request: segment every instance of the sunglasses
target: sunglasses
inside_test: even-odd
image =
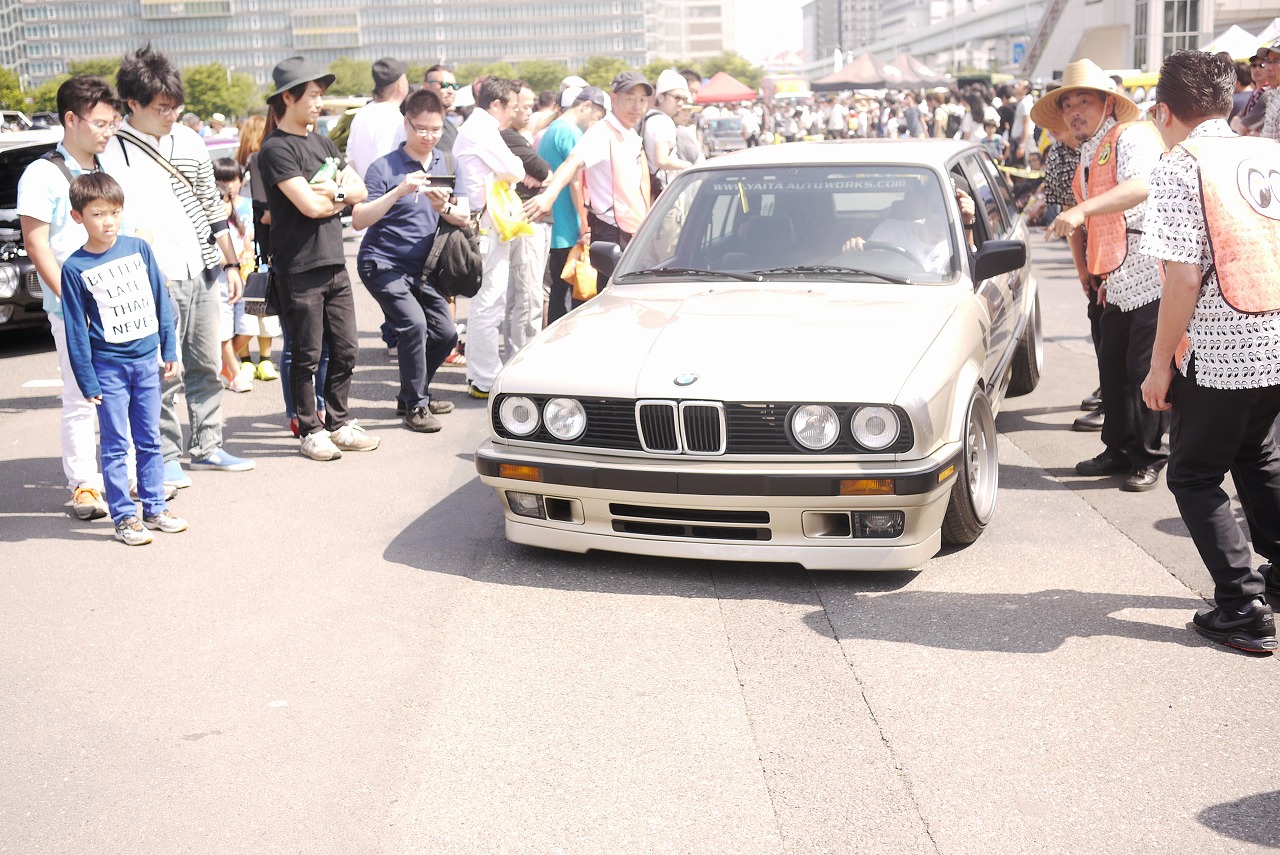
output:
[[[438,80],[427,80],[426,83],[431,84],[433,83],[437,85],[443,90],[456,90],[460,89],[462,85],[455,82],[442,82]]]

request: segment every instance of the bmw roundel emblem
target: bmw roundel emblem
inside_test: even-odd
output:
[[[682,373],[674,378],[675,385],[683,387],[689,386],[696,382],[699,378],[699,375],[692,373]]]

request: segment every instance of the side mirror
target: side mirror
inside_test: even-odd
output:
[[[1024,241],[988,240],[979,249],[974,260],[974,277],[975,283],[1019,269],[1027,263],[1027,247]]]
[[[607,277],[611,276],[622,254],[622,250],[616,243],[604,241],[593,241],[590,246],[589,254],[591,265],[601,274]]]

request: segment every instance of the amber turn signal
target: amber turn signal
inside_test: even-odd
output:
[[[504,478],[516,480],[539,482],[543,482],[543,474],[540,467],[509,464],[500,464],[498,475],[500,478]]]
[[[847,479],[839,481],[839,496],[894,495],[895,490],[894,479]]]

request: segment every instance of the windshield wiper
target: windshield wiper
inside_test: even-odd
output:
[[[635,277],[644,275],[665,276],[708,276],[722,278],[728,278],[740,281],[759,282],[761,277],[753,273],[737,273],[733,272],[679,267],[660,267],[628,272],[617,278],[619,282]]]
[[[911,285],[915,283],[908,278],[895,276],[881,272],[843,266],[823,265],[798,265],[755,270],[751,273],[763,276],[778,274],[804,274],[809,273],[821,275],[847,275],[868,276],[896,284]]]

